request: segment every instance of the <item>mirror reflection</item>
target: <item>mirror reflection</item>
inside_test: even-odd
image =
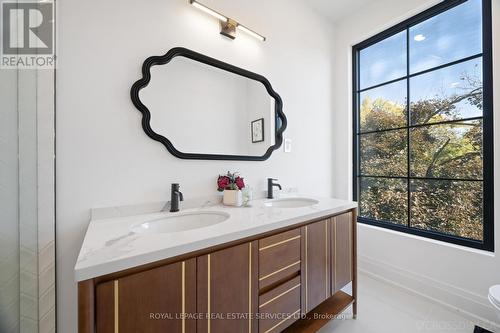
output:
[[[275,135],[276,125],[280,126],[280,119],[276,120],[274,98],[269,95],[263,83],[178,55],[165,65],[151,66],[151,82],[139,92],[140,100],[149,110],[151,114],[150,124],[153,131],[167,138],[176,149],[184,153],[262,156],[271,146],[275,145]]]

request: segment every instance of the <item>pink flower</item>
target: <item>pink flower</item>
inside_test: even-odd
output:
[[[229,187],[230,181],[229,177],[225,176],[219,176],[218,181],[217,179],[218,191],[223,191],[228,185]]]
[[[236,185],[240,190],[245,187],[244,181],[243,178],[242,178],[238,176],[237,178],[236,176],[235,183]]]

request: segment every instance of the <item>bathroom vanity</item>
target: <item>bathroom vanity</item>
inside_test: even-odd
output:
[[[287,198],[274,200],[253,200],[252,207],[232,208],[206,202],[202,207],[185,208],[178,213],[163,212],[160,205],[94,211],[75,269],[78,291],[79,333],[134,332],[262,332],[314,332],[351,304],[356,316],[356,203],[328,198]],[[350,294],[340,290],[352,282]]]

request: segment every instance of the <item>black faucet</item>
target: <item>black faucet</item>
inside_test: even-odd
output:
[[[178,212],[179,210],[179,202],[184,200],[183,199],[183,195],[179,190],[179,185],[178,183],[175,183],[171,184],[171,205],[170,212]]]
[[[275,186],[279,188],[281,190],[282,188],[280,184],[272,182],[275,181],[277,181],[277,179],[269,178],[267,180],[267,188],[268,186],[267,193],[267,198],[269,199],[273,199],[273,187]]]

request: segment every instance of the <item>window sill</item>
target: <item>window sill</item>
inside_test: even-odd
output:
[[[495,252],[491,252],[486,250],[477,249],[469,247],[442,241],[420,236],[406,233],[377,226],[364,223],[358,222],[358,227],[361,227],[369,229],[373,229],[378,231],[392,234],[425,242],[436,245],[443,246],[470,253],[477,254],[489,257],[494,258],[496,257]]]

